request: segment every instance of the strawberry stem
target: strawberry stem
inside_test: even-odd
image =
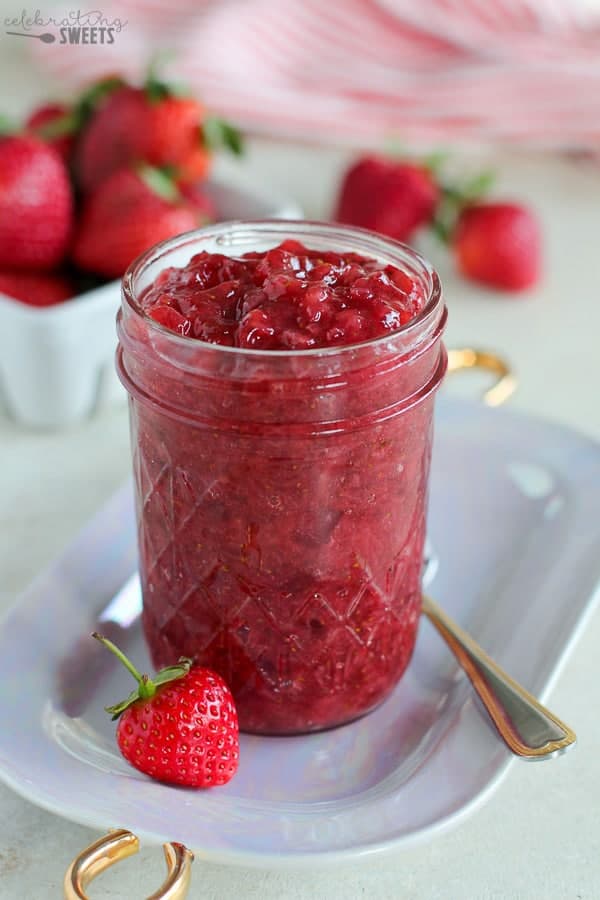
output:
[[[46,140],[50,140],[75,133],[79,127],[79,120],[77,115],[73,112],[68,112],[63,115],[34,128],[35,133]]]
[[[122,651],[108,639],[96,632],[91,635],[115,655],[135,679],[138,687],[124,700],[119,703],[105,708],[108,713],[112,715],[113,720],[117,720],[123,712],[139,700],[147,700],[153,697],[160,686],[183,677],[188,674],[192,665],[192,660],[182,657],[175,665],[167,667],[161,670],[151,679],[149,675],[140,673]]]
[[[143,87],[147,96],[151,103],[158,103],[166,98],[173,97],[189,97],[190,93],[189,88],[185,85],[163,79],[160,74],[165,64],[176,57],[175,51],[163,49],[156,52],[151,58],[147,69],[145,81]]]
[[[206,118],[202,124],[201,131],[201,135],[203,143],[210,150],[214,151],[223,148],[227,149],[235,155],[242,155],[244,149],[242,136],[239,130],[229,123],[219,117],[211,116]]]
[[[83,91],[77,100],[73,109],[72,113],[78,124],[78,128],[82,128],[89,120],[95,112],[98,107],[113,93],[126,86],[125,82],[120,76],[112,75],[99,80]]]
[[[142,179],[148,188],[163,199],[170,202],[175,202],[180,199],[180,193],[173,179],[168,171],[150,166],[144,163],[140,163],[136,167],[138,174]]]
[[[433,233],[439,240],[443,244],[449,244],[451,239],[452,230],[446,222],[438,218],[431,221],[430,227]]]
[[[140,698],[146,699],[154,695],[156,691],[156,687],[147,674],[142,675],[120,649],[108,639],[96,632],[94,632],[92,636],[101,643],[115,655],[135,679],[139,686],[138,690]]]
[[[449,158],[449,152],[446,150],[436,150],[438,151],[433,151],[425,156],[422,161],[423,166],[434,176],[439,176],[445,164]]]
[[[434,218],[430,225],[432,232],[443,244],[450,244],[461,211],[468,206],[476,202],[490,190],[496,174],[490,170],[484,170],[461,184],[450,184],[440,181],[439,185],[441,198]]]

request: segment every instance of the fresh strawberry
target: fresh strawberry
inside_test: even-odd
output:
[[[132,136],[133,151],[136,157],[158,167],[171,166],[176,167],[196,150],[204,151],[204,157],[208,156],[207,149],[202,147],[200,126],[204,111],[202,106],[197,100],[187,97],[169,95],[165,90],[164,96],[154,99],[145,91],[140,92],[142,97],[145,128],[144,134]]]
[[[117,742],[122,755],[135,768],[155,779],[163,782],[197,788],[213,787],[227,783],[237,771],[239,757],[239,734],[237,713],[231,693],[221,676],[211,670],[193,665],[191,661],[183,658],[175,665],[160,671],[153,678],[139,673],[121,651],[110,641],[95,632],[94,637],[115,654],[137,681],[137,687],[126,700],[105,710],[118,720]]]
[[[434,216],[440,193],[434,176],[426,166],[407,161],[399,161],[371,156],[358,160],[346,173],[342,183],[334,219],[342,223],[370,229],[397,240],[404,241],[411,238],[416,229],[430,222]]]
[[[74,287],[66,276],[53,273],[37,272],[25,272],[13,270],[0,270],[0,293],[32,306],[45,307],[60,303],[74,296],[75,292]]]
[[[193,181],[206,176],[210,165],[213,150],[220,146],[226,146],[235,152],[241,152],[240,136],[232,127],[218,119],[205,117],[202,103],[191,97],[185,96],[165,82],[159,80],[151,67],[145,85],[139,88],[124,84],[102,98],[81,135],[76,154],[76,172],[82,191],[88,192],[98,185],[115,170],[140,161],[172,171],[180,180]]]
[[[0,139],[0,267],[46,269],[56,268],[66,255],[73,225],[73,198],[67,170],[56,150],[34,136],[20,135]]]
[[[460,271],[468,278],[481,283],[509,291],[518,291],[534,285],[540,276],[542,239],[538,222],[531,210],[519,204],[503,202],[488,202],[468,205],[460,212],[452,234],[452,248]]]
[[[72,104],[52,102],[43,105],[34,110],[26,120],[25,129],[48,143],[52,144],[67,164],[71,164],[77,139],[79,134],[98,108],[110,94],[124,86],[123,79],[115,75],[108,75],[95,81],[87,86]]]
[[[134,259],[157,242],[195,228],[199,221],[199,214],[191,205],[182,199],[172,181],[159,171],[146,166],[140,166],[135,169],[122,169],[113,173],[89,196],[84,205],[79,230],[73,246],[73,260],[81,269],[110,278],[120,278]]]
[[[57,151],[65,163],[69,163],[75,143],[76,120],[67,105],[58,103],[48,103],[37,108],[28,118],[26,122],[26,129],[38,137],[52,145]]]
[[[138,155],[132,145],[134,139],[132,135],[143,134],[144,124],[144,102],[140,91],[128,86],[123,86],[105,98],[82,132],[75,152],[74,169],[79,186],[84,192],[90,192],[114,171],[123,167],[136,160]]]

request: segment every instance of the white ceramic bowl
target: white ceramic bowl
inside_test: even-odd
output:
[[[52,307],[37,309],[0,294],[0,390],[9,416],[20,423],[31,427],[54,428],[75,424],[94,414],[96,410],[125,400],[126,396],[116,377],[113,360],[116,344],[115,317],[120,301],[120,281],[116,280]],[[228,178],[227,182],[215,179],[207,186],[222,219],[299,218],[302,211],[296,204],[249,186],[233,182]]]

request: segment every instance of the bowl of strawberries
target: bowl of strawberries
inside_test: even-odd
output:
[[[0,392],[9,416],[32,427],[62,427],[82,421],[100,408],[126,398],[114,374],[113,358],[116,342],[114,321],[120,298],[120,278],[135,257],[160,241],[218,219],[296,217],[301,211],[293,204],[245,184],[238,178],[219,179],[211,173],[216,152],[224,148],[238,155],[242,149],[241,137],[230,124],[209,115],[198,100],[167,84],[151,66],[143,85],[133,85],[114,75],[94,83],[71,104],[50,103],[35,109],[21,129],[5,129],[0,140]]]

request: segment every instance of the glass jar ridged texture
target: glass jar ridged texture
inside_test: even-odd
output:
[[[446,370],[446,356],[441,339],[446,316],[437,274],[407,247],[363,231],[314,222],[224,223],[159,245],[139,260],[126,275],[119,321],[118,372],[130,396],[130,416],[143,600],[143,626],[154,664],[163,667],[184,654],[219,672],[232,688],[242,730],[266,734],[302,733],[343,724],[371,710],[389,694],[407,667],[414,647],[421,606],[420,582],[425,531],[435,392]],[[234,255],[271,248],[286,238],[296,239],[312,249],[359,253],[403,269],[422,285],[427,304],[415,319],[395,333],[362,344],[303,351],[259,351],[219,346],[177,335],[146,317],[138,301],[164,267],[184,264],[199,250]]]

